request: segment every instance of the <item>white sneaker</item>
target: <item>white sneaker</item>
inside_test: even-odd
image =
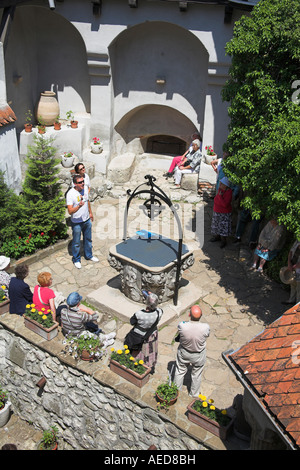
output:
[[[108,339],[110,340],[106,340],[103,342],[103,346],[106,347],[110,346],[110,345],[114,344],[114,339]]]
[[[116,336],[116,332],[111,332],[111,333],[104,335],[106,336],[105,339],[106,340],[114,339]]]
[[[99,262],[99,259],[95,256],[93,256],[93,257],[88,260],[90,260],[94,262]]]
[[[75,262],[74,265],[77,269],[81,269],[81,262]]]

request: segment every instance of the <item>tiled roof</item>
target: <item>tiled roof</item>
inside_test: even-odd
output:
[[[0,107],[0,127],[10,124],[13,122],[17,119],[13,111],[10,107],[9,105],[4,105],[6,106]]]
[[[300,448],[300,304],[297,304],[286,312],[258,335],[239,349],[228,355],[228,359],[238,368],[268,414],[270,414],[282,431]]]

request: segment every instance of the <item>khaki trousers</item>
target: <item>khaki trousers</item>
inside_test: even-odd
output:
[[[193,397],[197,397],[200,393],[201,377],[206,359],[206,349],[200,352],[190,352],[179,346],[177,351],[176,366],[175,371],[174,382],[181,391],[185,375],[190,364],[192,365],[191,380],[191,385],[189,395]]]

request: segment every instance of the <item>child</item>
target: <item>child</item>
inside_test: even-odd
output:
[[[213,236],[210,241],[214,242],[221,239],[220,249],[226,247],[226,237],[231,235],[231,224],[232,202],[232,190],[229,181],[227,177],[223,177],[220,182],[218,190],[214,200],[213,212],[211,230]]]

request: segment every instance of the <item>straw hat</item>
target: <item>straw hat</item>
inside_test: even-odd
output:
[[[289,267],[284,267],[282,268],[281,269],[279,275],[281,281],[285,284],[291,284],[295,279],[295,273],[292,271],[287,268]]]
[[[0,270],[4,270],[10,263],[10,258],[9,258],[5,256],[0,256]]]

